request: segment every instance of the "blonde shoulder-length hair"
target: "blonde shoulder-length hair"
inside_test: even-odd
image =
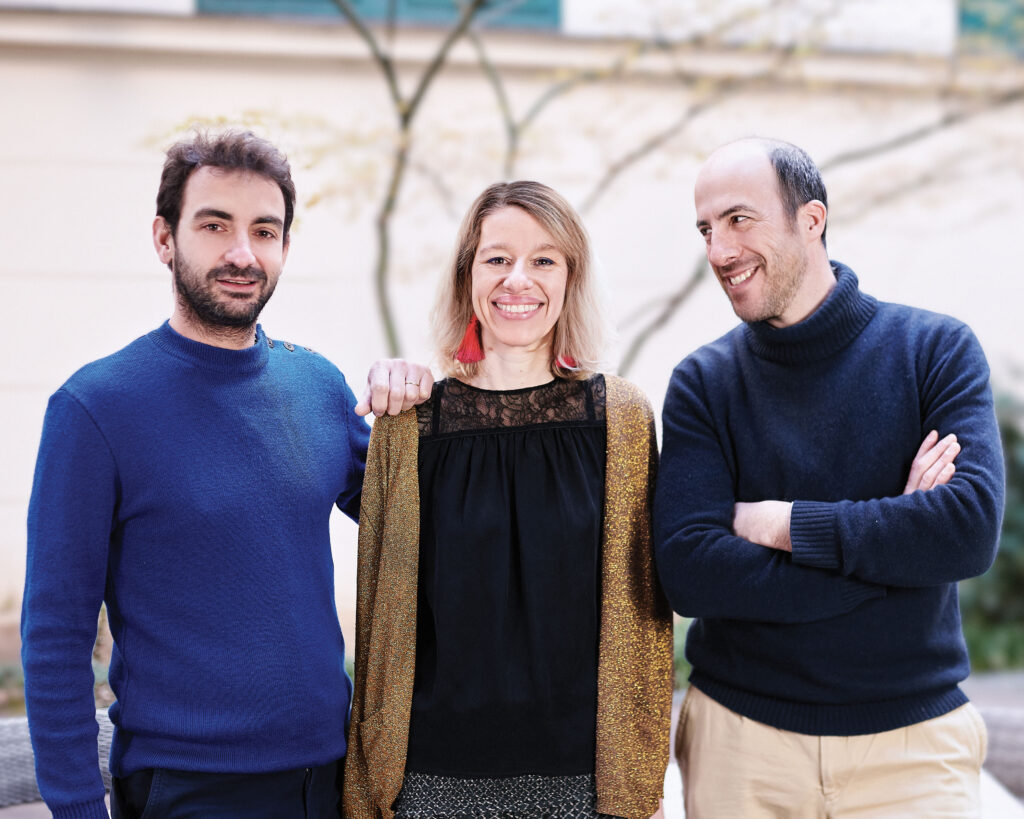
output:
[[[445,375],[470,380],[478,373],[480,363],[461,363],[454,358],[474,312],[472,302],[472,267],[480,239],[482,222],[488,215],[507,207],[519,207],[534,218],[552,237],[567,262],[567,282],[563,308],[554,328],[551,370],[555,376],[568,379],[584,379],[596,370],[603,350],[605,331],[603,307],[592,267],[592,256],[589,238],[580,218],[572,206],[552,188],[533,180],[491,184],[472,204],[460,227],[452,260],[441,282],[432,318],[439,367]]]

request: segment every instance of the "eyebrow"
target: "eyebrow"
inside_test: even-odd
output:
[[[193,215],[193,220],[198,220],[206,218],[216,218],[230,222],[234,221],[234,217],[230,213],[214,208],[202,208]],[[252,225],[263,224],[270,225],[283,228],[283,220],[277,216],[271,215],[263,215],[252,220]]]
[[[723,219],[737,212],[746,211],[757,213],[757,209],[752,206],[742,203],[733,205],[720,213],[715,217],[718,220]],[[699,228],[710,224],[707,220],[698,220],[695,227]]]
[[[488,252],[495,250],[509,250],[508,245],[502,242],[497,242],[489,245],[479,247],[477,251],[478,254]],[[558,247],[549,243],[547,243],[534,249],[532,252],[551,251],[561,252]]]

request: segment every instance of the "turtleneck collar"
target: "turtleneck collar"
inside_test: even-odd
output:
[[[231,349],[214,346],[195,341],[176,332],[167,321],[162,325],[150,333],[149,337],[163,350],[173,356],[203,369],[224,373],[234,373],[243,374],[257,371],[267,364],[269,354],[269,342],[259,324],[256,329],[256,339],[254,345],[241,349]]]
[[[785,328],[775,328],[766,321],[745,324],[744,334],[753,353],[763,359],[782,364],[801,364],[825,359],[847,346],[869,322],[877,309],[877,300],[860,292],[857,277],[849,267],[832,260],[831,266],[838,282],[825,300],[812,314],[802,321]]]

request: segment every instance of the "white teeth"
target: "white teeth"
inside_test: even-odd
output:
[[[749,279],[754,274],[754,267],[744,273],[733,277],[727,277],[727,281],[734,286],[739,284]]]
[[[524,313],[536,311],[540,306],[540,304],[510,304],[496,303],[496,306],[503,311],[513,313]]]

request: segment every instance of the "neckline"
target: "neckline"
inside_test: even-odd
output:
[[[878,303],[874,298],[860,292],[858,278],[850,268],[836,261],[831,261],[832,269],[837,281],[836,285],[822,304],[806,319],[788,327],[776,328],[765,321],[745,324],[742,330],[753,353],[760,358],[780,364],[802,364],[826,359],[846,347],[864,328],[875,314]]]
[[[218,347],[193,340],[182,335],[172,328],[168,320],[148,335],[152,341],[163,350],[172,356],[202,369],[223,373],[247,373],[256,371],[265,366],[269,358],[270,343],[259,324],[256,328],[256,341],[254,345],[239,349]]]
[[[550,381],[537,385],[512,389],[491,389],[475,386],[459,379],[449,376],[448,381],[470,391],[486,394],[501,395],[508,395],[521,394],[544,389],[567,381],[567,379],[562,379],[554,376]]]

